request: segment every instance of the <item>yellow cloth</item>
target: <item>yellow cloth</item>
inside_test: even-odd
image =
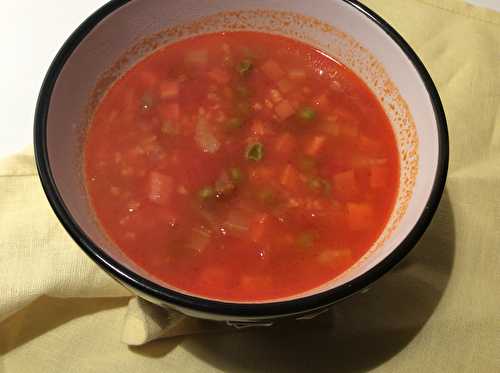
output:
[[[500,372],[500,124],[500,14],[466,5],[456,0],[365,0],[367,4],[395,26],[416,50],[434,78],[443,100],[449,123],[451,147],[449,177],[445,195],[432,225],[406,261],[376,284],[371,291],[339,304],[333,311],[314,320],[241,333],[214,333],[163,339],[138,347],[128,347],[119,340],[140,343],[165,332],[165,325],[155,308],[133,299],[128,309],[129,294],[105,275],[75,246],[58,224],[42,194],[30,155],[22,155],[0,163],[0,372],[147,372],[292,371],[467,372]],[[166,325],[172,334],[195,332],[214,325],[195,325],[172,317],[180,322]]]

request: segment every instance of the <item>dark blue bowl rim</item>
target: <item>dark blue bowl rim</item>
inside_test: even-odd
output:
[[[430,97],[437,122],[438,144],[438,161],[432,189],[424,209],[415,226],[390,255],[370,270],[356,278],[338,287],[313,295],[292,300],[256,304],[248,303],[233,303],[210,300],[180,293],[154,283],[140,276],[116,261],[105,253],[90,240],[72,217],[59,192],[49,164],[47,144],[47,120],[51,96],[56,81],[66,62],[78,45],[100,21],[132,0],[111,0],[86,19],[70,36],[56,55],[44,79],[37,102],[34,121],[34,138],[35,158],[40,179],[45,193],[51,206],[61,223],[72,238],[95,263],[122,283],[158,301],[200,312],[236,318],[269,318],[302,313],[332,304],[367,287],[401,261],[415,245],[429,225],[436,210],[444,190],[448,167],[449,149],[448,132],[445,114],[438,92],[429,74],[420,59],[404,39],[391,26],[372,10],[355,0],[342,0],[380,27],[402,50],[418,72]]]

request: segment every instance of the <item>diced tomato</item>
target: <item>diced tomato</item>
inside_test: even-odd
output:
[[[347,215],[348,225],[351,230],[358,231],[363,230],[368,228],[372,225],[373,221],[373,209],[371,205],[364,203],[347,203]]]
[[[336,197],[342,200],[350,200],[354,199],[358,196],[359,192],[359,187],[356,178],[354,170],[350,170],[348,171],[336,174],[333,177],[333,190]]]
[[[275,147],[274,148],[279,154],[287,156],[291,154],[295,147],[296,143],[295,137],[291,134],[289,132],[285,132],[278,137],[275,143]]]
[[[388,168],[385,166],[373,166],[370,170],[370,186],[373,188],[381,188],[386,186],[387,184],[388,172]]]
[[[165,103],[167,104],[162,104],[159,109],[162,116],[164,120],[176,120],[179,118],[180,114],[180,107],[178,103]]]
[[[280,79],[284,76],[285,72],[284,71],[276,61],[272,60],[267,60],[266,62],[262,64],[261,68],[265,75],[270,79],[276,81]]]
[[[278,104],[276,105],[275,110],[276,113],[280,119],[280,120],[284,120],[292,116],[295,112],[295,110],[288,100],[283,100]]]
[[[164,205],[168,204],[172,195],[174,190],[174,186],[173,181],[171,177],[161,173],[154,171],[152,171],[149,176],[148,195],[148,199],[155,204]]]
[[[167,80],[169,81],[164,81],[160,83],[160,97],[163,99],[169,99],[177,97],[179,93],[179,84],[177,81]]]
[[[280,181],[281,185],[282,185],[289,190],[292,190],[296,188],[300,180],[300,177],[298,172],[292,165],[288,164],[284,169],[282,173],[281,172]]]
[[[215,68],[207,73],[208,77],[214,81],[219,84],[228,84],[231,79],[231,78],[230,74],[226,71],[220,68]]]
[[[325,144],[327,139],[326,136],[322,135],[316,135],[306,144],[305,149],[305,154],[311,156],[317,156],[323,148]]]

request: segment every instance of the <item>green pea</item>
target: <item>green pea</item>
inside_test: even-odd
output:
[[[248,146],[246,152],[246,157],[248,160],[259,161],[263,158],[264,154],[264,148],[262,144],[260,143],[253,143]]]

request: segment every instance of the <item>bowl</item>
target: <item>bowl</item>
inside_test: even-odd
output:
[[[426,69],[413,50],[391,26],[371,10],[356,1],[342,0],[323,0],[310,3],[298,0],[187,0],[180,2],[157,0],[115,0],[109,2],[85,20],[63,45],[50,67],[42,86],[35,114],[34,139],[37,167],[45,193],[60,222],[82,250],[110,275],[140,297],[191,316],[234,323],[262,323],[285,317],[309,317],[367,287],[403,259],[415,245],[429,224],[440,200],[445,184],[448,162],[448,139],[446,121],[439,95]],[[151,276],[125,257],[107,237],[97,223],[89,203],[82,176],[82,145],[92,111],[111,84],[135,62],[163,45],[194,35],[223,30],[253,30],[279,34],[301,40],[330,54],[358,74],[373,91],[386,111],[396,136],[400,157],[400,184],[395,208],[383,232],[367,253],[353,266],[341,275],[314,289],[288,297],[257,302],[230,302],[219,299],[207,299],[172,288]]]

